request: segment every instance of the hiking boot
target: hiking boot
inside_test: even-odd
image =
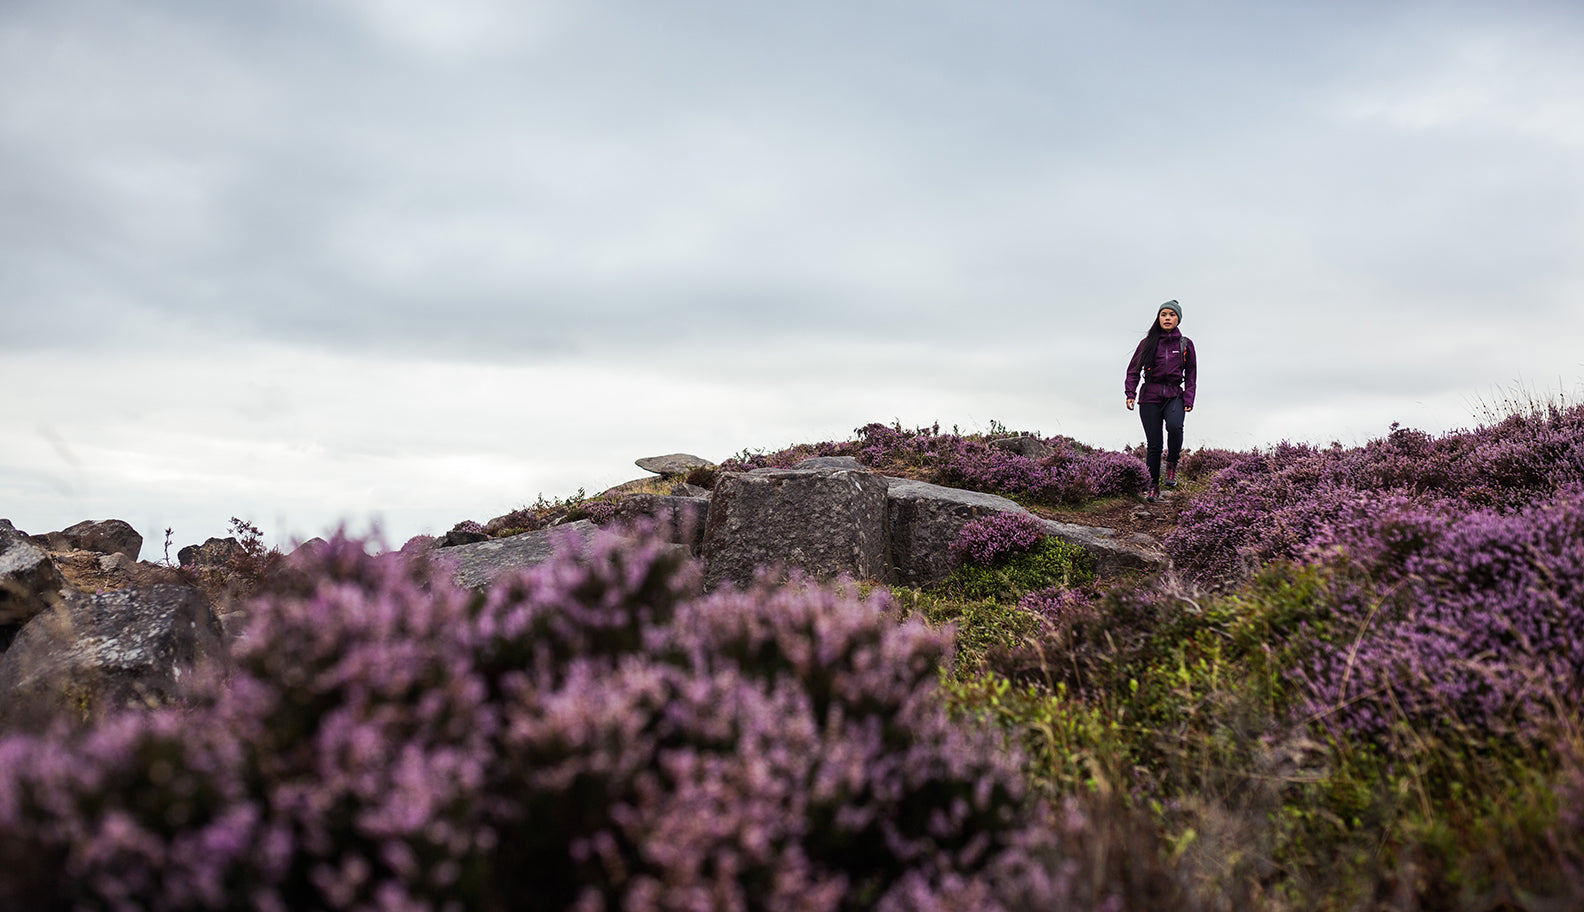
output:
[[[1165,486],[1171,488],[1177,485],[1176,471],[1177,467],[1175,462],[1168,462],[1165,468],[1165,474],[1163,482]]]
[[[1153,503],[1158,502],[1161,498],[1159,484],[1155,482],[1151,482],[1145,495],[1146,501]]]

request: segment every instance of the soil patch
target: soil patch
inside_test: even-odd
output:
[[[97,552],[75,550],[59,552],[53,550],[48,554],[65,580],[78,589],[89,593],[163,584],[190,585],[192,581],[176,569],[143,561],[130,563],[123,568],[107,570],[101,566],[100,559],[104,556]]]
[[[1055,507],[1037,504],[1028,506],[1031,512],[1043,518],[1070,523],[1111,528],[1130,533],[1143,533],[1160,540],[1176,527],[1180,513],[1190,501],[1189,492],[1180,487],[1174,490],[1163,489],[1162,501],[1151,504],[1139,496],[1107,498],[1073,508]]]

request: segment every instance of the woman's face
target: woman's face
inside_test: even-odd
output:
[[[1162,330],[1168,331],[1176,327],[1179,321],[1179,318],[1176,312],[1168,308],[1160,310],[1158,316],[1159,324]]]

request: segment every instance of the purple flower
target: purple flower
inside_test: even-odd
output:
[[[1004,558],[1031,550],[1047,535],[1042,524],[1029,514],[1005,512],[987,515],[964,524],[951,546],[952,552],[959,560],[989,566]]]

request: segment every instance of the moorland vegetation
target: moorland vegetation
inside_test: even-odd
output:
[[[697,567],[654,542],[609,536],[478,594],[456,589],[422,546],[378,556],[344,536],[252,582],[251,625],[227,675],[205,679],[188,703],[0,739],[0,858],[0,902],[7,908],[201,909],[1105,909],[1109,910],[1584,909],[1584,407],[1554,401],[1505,405],[1474,429],[1435,436],[1397,426],[1361,447],[1282,444],[1245,452],[1202,450],[1187,455],[1165,546],[1176,568],[1162,578],[1096,581],[1086,555],[1013,514],[968,523],[955,547],[960,569],[930,589],[766,576],[747,590],[702,591]],[[1034,459],[989,446],[987,436],[871,424],[849,439],[743,454],[690,479],[708,487],[712,474],[844,454],[887,473],[1006,495],[1039,512],[1130,508],[1143,484],[1139,458],[1050,437],[1054,455]],[[611,517],[610,499],[581,496],[521,508],[476,531],[500,535],[572,516]]]

